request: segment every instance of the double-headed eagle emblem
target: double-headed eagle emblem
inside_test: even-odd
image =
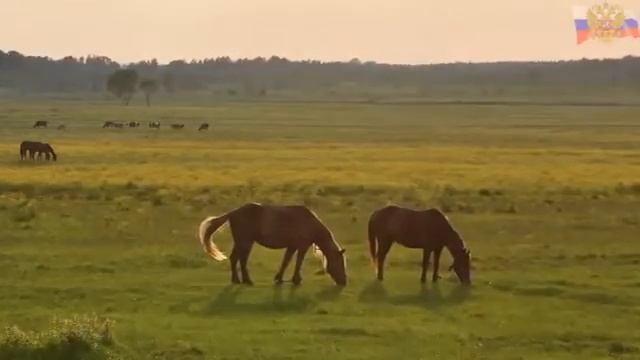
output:
[[[591,37],[607,41],[624,36],[625,13],[623,8],[618,5],[612,5],[606,2],[605,3],[592,6],[587,13],[587,19],[589,27],[592,32]]]

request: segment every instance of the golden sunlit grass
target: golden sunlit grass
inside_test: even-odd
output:
[[[565,187],[577,187],[589,189],[608,188],[621,183],[632,183],[640,178],[640,167],[633,151],[580,149],[562,147],[547,149],[519,147],[486,148],[475,146],[422,145],[418,144],[412,146],[364,143],[358,144],[305,142],[293,144],[264,141],[258,143],[226,141],[210,143],[179,141],[158,145],[128,141],[60,143],[56,148],[61,158],[57,164],[31,164],[12,160],[0,169],[0,178],[15,184],[35,183],[66,186],[77,183],[90,187],[104,184],[125,184],[131,182],[141,185],[177,187],[185,190],[206,187],[242,185],[252,181],[264,186],[273,186],[289,182],[300,182],[323,185],[356,185],[393,187],[454,185],[466,188],[497,187],[514,189],[521,188],[555,189]],[[15,144],[0,145],[0,150],[7,158],[15,152]]]

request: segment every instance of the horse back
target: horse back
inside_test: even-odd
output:
[[[234,233],[241,232],[249,236],[262,245],[271,248],[280,248],[310,244],[319,237],[325,235],[328,231],[313,212],[304,206],[286,206],[264,205],[252,203],[243,206],[235,211],[231,220]]]
[[[388,206],[373,213],[370,220],[370,227],[377,238],[386,238],[397,242],[405,246],[413,248],[436,247],[441,245],[444,241],[444,234],[450,226],[446,217],[443,213],[436,209],[417,210],[395,206]]]

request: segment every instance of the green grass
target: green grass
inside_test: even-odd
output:
[[[0,326],[17,327],[35,339],[44,339],[53,318],[72,318],[76,314],[93,314],[112,320],[112,344],[92,355],[132,359],[280,359],[287,358],[378,359],[400,358],[417,359],[635,359],[640,357],[640,242],[640,169],[638,136],[640,107],[391,105],[375,104],[223,103],[210,107],[165,105],[149,108],[66,101],[4,101],[0,107]],[[227,211],[248,201],[306,204],[318,213],[348,252],[349,286],[339,292],[327,277],[313,275],[319,264],[308,256],[301,288],[271,285],[283,253],[255,247],[250,262],[255,287],[229,286],[228,263],[213,263],[204,255],[194,235],[201,218]],[[390,252],[384,284],[376,283],[365,245],[366,225],[370,212],[389,203],[415,207],[439,207],[445,210],[472,250],[473,288],[463,290],[448,271],[438,286],[418,284],[421,253],[395,246]],[[33,164],[18,161],[18,142],[29,139],[51,142],[59,154],[59,162]],[[100,129],[105,120],[185,122],[185,130]],[[37,118],[68,126],[66,131],[29,128]],[[37,359],[48,342],[43,340],[22,353]],[[224,251],[231,247],[228,231],[215,239]],[[195,127],[205,120],[214,126],[210,132],[198,133]],[[13,358],[6,348],[0,338],[0,359]],[[451,261],[447,253],[441,266],[444,271]]]

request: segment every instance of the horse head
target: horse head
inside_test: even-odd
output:
[[[325,270],[331,277],[337,285],[341,286],[345,286],[347,282],[346,269],[346,262],[345,249],[338,249],[329,251],[324,254],[326,260],[325,265]]]
[[[470,250],[466,248],[463,248],[458,251],[453,253],[454,261],[449,270],[453,270],[456,274],[461,282],[466,285],[471,285],[470,270]]]

